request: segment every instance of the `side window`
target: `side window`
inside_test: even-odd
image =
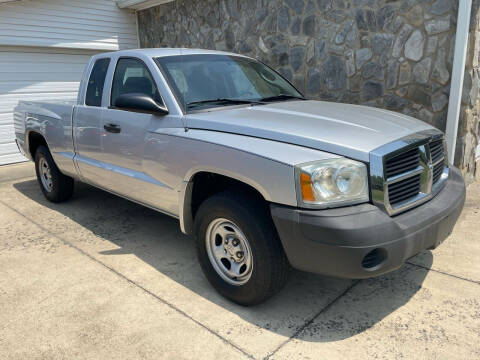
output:
[[[105,80],[106,75],[110,61],[110,58],[103,58],[96,61],[93,67],[88,83],[86,94],[85,104],[89,106],[101,106],[102,96]]]
[[[163,103],[151,74],[145,64],[139,60],[131,58],[120,58],[116,67],[112,85],[111,100],[111,105],[115,105],[115,101],[118,96],[130,93],[139,93],[148,95],[155,100],[158,104],[163,105]]]

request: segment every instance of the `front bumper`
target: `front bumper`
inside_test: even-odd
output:
[[[465,184],[459,171],[452,167],[445,187],[431,200],[415,208],[394,217],[389,216],[374,205],[364,204],[342,208],[323,210],[303,210],[275,204],[271,204],[271,213],[285,251],[292,266],[297,269],[327,275],[349,278],[366,278],[382,274],[397,269],[409,258],[426,249],[434,248],[449,236],[463,208],[465,200]]]

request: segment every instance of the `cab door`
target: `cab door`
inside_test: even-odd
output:
[[[104,134],[102,140],[102,148],[101,161],[106,164],[109,175],[104,187],[114,192],[145,204],[150,205],[156,208],[168,211],[166,204],[172,196],[177,196],[173,187],[166,184],[159,174],[144,166],[145,162],[145,150],[148,145],[148,135],[152,129],[172,126],[172,118],[168,115],[160,115],[116,109],[114,105],[117,97],[130,94],[143,94],[149,96],[160,105],[165,106],[154,79],[146,64],[140,59],[132,57],[120,57],[117,62],[111,85],[111,93],[110,106],[105,108],[102,117]],[[173,123],[177,124],[179,119],[174,119]]]
[[[102,103],[105,81],[108,70],[111,60],[110,58],[99,58],[94,63],[89,76],[85,94],[83,101],[75,106],[73,117],[73,132],[75,152],[74,160],[80,174],[84,181],[90,182],[99,185],[103,182],[101,180],[105,175],[105,171],[100,160],[102,153],[102,138],[104,133],[102,117],[103,113]]]

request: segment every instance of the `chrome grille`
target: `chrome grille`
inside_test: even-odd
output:
[[[439,181],[443,172],[445,165],[443,161],[434,166],[433,169],[433,179],[432,183],[435,184]]]
[[[444,154],[443,141],[444,140],[441,139],[430,142],[429,147],[430,145],[430,150],[432,161],[432,163],[436,163],[438,160],[443,159]]]
[[[406,179],[389,185],[388,187],[389,201],[391,205],[394,205],[402,202],[414,197],[418,195],[420,191],[421,181],[421,175],[416,175]]]
[[[443,135],[438,130],[430,130],[414,134],[376,149],[370,155],[370,168],[372,199],[375,204],[383,209],[390,215],[395,215],[427,201],[440,191],[448,175]]]
[[[415,169],[419,166],[420,158],[420,153],[418,148],[414,148],[394,157],[386,161],[386,167],[385,169],[387,178],[390,178],[400,174],[402,174]]]

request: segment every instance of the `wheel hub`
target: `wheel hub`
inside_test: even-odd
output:
[[[233,285],[241,285],[247,282],[251,276],[253,266],[251,249],[247,239],[239,227],[228,219],[215,219],[208,226],[205,239],[207,252],[211,263],[216,271],[224,280]]]
[[[43,186],[46,191],[48,192],[52,191],[53,184],[52,179],[51,171],[50,167],[48,163],[44,157],[41,157],[39,161],[39,168],[40,178]]]
[[[226,254],[233,260],[237,262],[241,261],[243,257],[243,251],[241,250],[240,241],[237,239],[232,239],[230,236],[230,239],[226,239],[224,245],[224,249]]]

